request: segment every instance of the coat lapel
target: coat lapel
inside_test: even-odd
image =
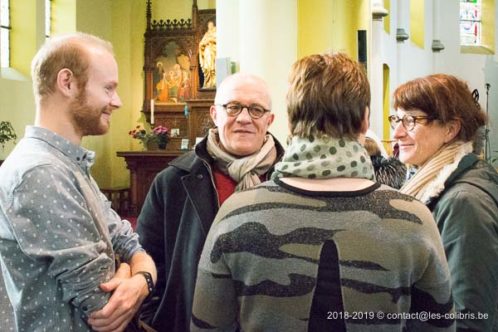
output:
[[[213,187],[212,180],[208,172],[202,164],[201,167],[194,167],[189,175],[184,176],[182,180],[184,187],[198,217],[201,222],[201,227],[205,236],[210,228],[214,218],[218,210],[217,194]]]

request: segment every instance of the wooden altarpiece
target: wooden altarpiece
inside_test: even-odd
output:
[[[151,21],[151,0],[147,0],[146,18],[147,24],[145,33],[144,64],[145,81],[144,88],[144,99],[142,111],[150,124],[153,117],[154,126],[161,125],[170,128],[176,136],[171,138],[165,150],[143,151],[121,151],[116,154],[124,158],[130,173],[129,215],[136,216],[140,212],[147,193],[154,178],[160,171],[167,167],[169,162],[183,153],[192,148],[198,138],[204,137],[208,129],[212,127],[209,110],[214,100],[215,88],[206,89],[202,88],[203,74],[199,67],[199,43],[208,28],[208,22],[216,23],[216,14],[214,9],[204,10],[198,10],[197,1],[193,0],[192,13],[192,19]]]
[[[204,77],[199,65],[199,44],[204,34],[207,30],[208,22],[216,23],[216,14],[215,9],[198,10],[197,0],[193,0],[191,19],[169,20],[152,20],[151,0],[147,0],[146,19],[147,25],[145,34],[144,63],[145,84],[144,91],[144,99],[142,111],[150,124],[152,119],[154,125],[162,125],[172,129],[173,136],[170,140],[167,151],[176,151],[185,150],[186,139],[188,139],[188,149],[191,149],[197,139],[204,136],[212,125],[208,110],[213,103],[216,88],[201,88]]]

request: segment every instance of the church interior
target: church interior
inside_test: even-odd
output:
[[[482,156],[498,170],[498,56],[495,51],[498,44],[498,3],[494,0],[182,0],[0,0],[0,166],[24,135],[26,126],[33,125],[35,118],[35,103],[30,70],[32,58],[48,37],[79,31],[95,35],[111,42],[119,69],[119,84],[117,91],[123,104],[112,116],[110,129],[105,135],[84,137],[82,147],[97,153],[91,174],[119,215],[135,223],[153,179],[173,159],[192,149],[213,125],[209,113],[218,86],[223,78],[235,72],[251,73],[263,78],[270,88],[274,121],[269,130],[285,147],[289,128],[286,105],[286,95],[289,84],[289,70],[296,60],[315,53],[342,52],[362,64],[371,85],[370,129],[379,139],[388,153],[393,153],[393,133],[388,118],[397,111],[393,109],[392,94],[398,86],[416,78],[436,73],[452,74],[466,81],[490,120],[484,131]],[[15,330],[9,317],[11,308],[7,295],[0,294],[0,331]],[[239,111],[246,108],[249,115],[250,107],[239,105]],[[0,287],[3,282],[0,272]]]
[[[153,176],[173,158],[190,149],[210,124],[207,114],[216,90],[216,82],[228,74],[241,71],[259,75],[267,81],[271,90],[275,120],[270,130],[282,143],[287,137],[287,111],[285,106],[288,72],[293,62],[306,55],[335,51],[344,52],[364,65],[371,85],[371,129],[382,141],[386,149],[390,151],[392,134],[387,117],[394,112],[391,103],[392,92],[398,85],[414,78],[435,73],[446,73],[460,77],[479,93],[481,106],[489,115],[487,144],[489,161],[498,156],[498,136],[495,131],[498,121],[498,58],[494,51],[498,42],[497,23],[498,7],[494,0],[455,1],[451,0],[271,0],[89,0],[83,1],[61,0],[2,0],[2,17],[8,17],[7,23],[2,23],[3,30],[8,32],[8,44],[3,33],[0,45],[7,45],[8,57],[4,56],[0,73],[0,120],[10,122],[18,138],[7,142],[0,151],[0,160],[5,159],[24,133],[24,127],[34,122],[34,103],[30,73],[30,63],[33,56],[49,35],[78,31],[94,34],[112,42],[119,67],[119,94],[124,105],[112,116],[111,129],[107,135],[84,138],[83,146],[96,152],[97,158],[92,173],[99,185],[124,214],[136,215]],[[144,151],[147,143],[134,138],[132,130],[151,130],[151,123],[171,128],[169,143],[165,150]],[[201,59],[201,44],[210,29],[215,31],[215,56],[211,59]],[[202,61],[216,62],[216,80],[201,70]],[[182,82],[189,86],[185,89],[179,87]]]

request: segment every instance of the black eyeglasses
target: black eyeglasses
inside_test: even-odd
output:
[[[246,105],[241,104],[236,102],[231,102],[226,104],[220,105],[216,105],[218,106],[222,106],[225,110],[229,116],[235,117],[239,115],[245,107],[246,108],[247,108],[249,114],[252,119],[258,119],[262,117],[265,113],[270,112],[270,110],[268,110],[261,106],[256,104]]]
[[[392,115],[388,117],[388,118],[391,128],[394,129],[396,128],[399,122],[401,122],[404,128],[408,131],[409,131],[413,130],[417,122],[422,122],[419,120],[424,120],[431,121],[432,119],[431,117],[427,116],[421,116],[405,115],[401,118],[400,118],[396,115]]]

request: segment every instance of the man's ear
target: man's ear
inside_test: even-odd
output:
[[[210,108],[210,115],[212,120],[216,127],[217,125],[217,109],[215,105],[212,105]]]
[[[270,112],[267,118],[268,123],[267,121],[268,128],[272,123],[273,123],[275,115],[273,115],[275,114]]]
[[[74,75],[70,69],[64,68],[58,72],[56,80],[56,84],[57,90],[58,90],[64,95],[69,97],[72,96],[76,95],[78,92],[78,87],[75,80]]]
[[[461,129],[461,122],[458,120],[452,120],[445,125],[446,129],[446,133],[444,141],[446,143],[453,141],[453,140],[459,133]]]

